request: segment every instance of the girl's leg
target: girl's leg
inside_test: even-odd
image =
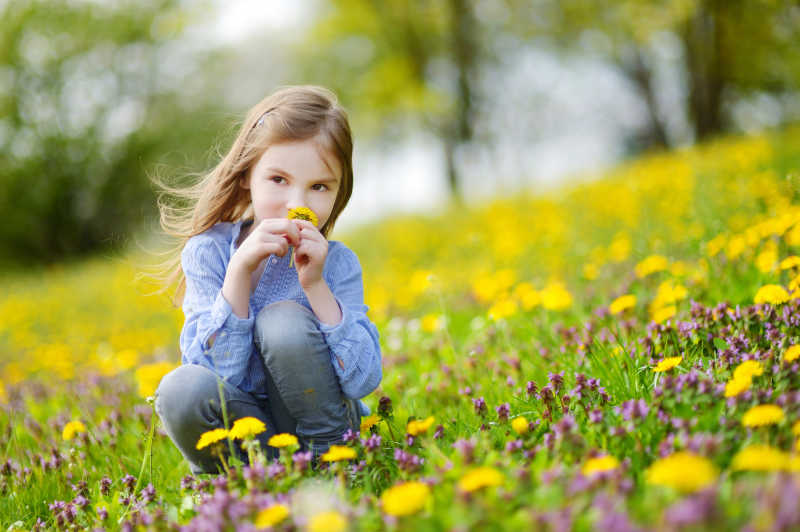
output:
[[[156,392],[155,407],[167,433],[189,463],[193,474],[218,472],[221,467],[219,459],[211,454],[209,446],[201,450],[196,450],[196,444],[203,433],[210,430],[224,427],[223,417],[218,386],[219,377],[209,369],[196,365],[182,365],[163,377]],[[276,433],[274,424],[269,416],[254,397],[223,381],[223,392],[228,418],[230,424],[243,417],[251,416],[259,419],[267,425],[267,431],[257,436],[268,457],[276,450],[267,446],[267,440]],[[234,441],[234,445],[238,453],[239,443]],[[227,455],[228,446],[225,440],[225,450]]]
[[[302,305],[291,301],[282,301],[266,306],[255,319],[254,339],[260,350],[267,370],[267,391],[271,414],[279,431],[297,434],[307,447],[310,443],[315,456],[324,453],[333,442],[339,441],[348,428],[358,431],[360,416],[354,402],[345,399],[332,366],[330,351],[311,311]]]

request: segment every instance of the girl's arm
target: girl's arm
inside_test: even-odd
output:
[[[248,307],[245,318],[238,317],[222,293],[222,287],[226,277],[226,260],[220,247],[230,245],[226,242],[217,242],[212,235],[202,234],[189,239],[182,253],[182,265],[186,281],[186,291],[183,308],[186,319],[180,338],[183,364],[196,364],[209,368],[228,382],[236,386],[240,385],[245,378],[253,345],[253,314]]]
[[[381,355],[378,330],[366,315],[368,309],[363,300],[363,285],[360,264],[355,254],[344,245],[338,242],[332,243],[325,269],[324,277],[342,314],[341,321],[335,325],[327,325],[321,322],[320,327],[332,354],[332,364],[339,380],[344,394],[347,398],[358,399],[367,395],[377,387],[382,378]]]
[[[260,263],[272,254],[283,256],[288,252],[289,244],[297,244],[299,240],[299,232],[294,223],[287,219],[265,219],[252,229],[243,242],[230,259],[222,286],[222,294],[229,303],[235,313],[239,318],[246,319],[249,315],[249,299],[251,292],[251,275],[258,267]]]
[[[321,324],[332,327],[338,325],[342,319],[342,314],[338,303],[335,298],[328,285],[323,279],[319,282],[304,290],[313,311],[318,318]]]

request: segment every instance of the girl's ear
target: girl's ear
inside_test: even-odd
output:
[[[249,190],[250,188],[250,173],[248,170],[239,180],[239,186],[245,190]]]

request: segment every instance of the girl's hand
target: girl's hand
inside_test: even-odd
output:
[[[270,255],[284,256],[288,251],[290,245],[297,246],[300,242],[300,232],[296,224],[290,220],[281,218],[263,219],[257,226],[251,228],[250,232],[235,252],[231,260],[231,264],[240,267],[249,273],[255,271],[261,263]]]
[[[312,223],[304,220],[295,219],[290,222],[295,224],[299,232],[299,244],[295,246],[294,259],[300,284],[303,289],[308,289],[322,280],[322,274],[328,250],[328,241]]]

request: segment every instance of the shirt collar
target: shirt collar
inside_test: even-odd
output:
[[[246,219],[234,223],[233,228],[232,237],[230,245],[231,256],[238,247],[237,243],[242,232],[245,228],[253,224],[253,219]]]

